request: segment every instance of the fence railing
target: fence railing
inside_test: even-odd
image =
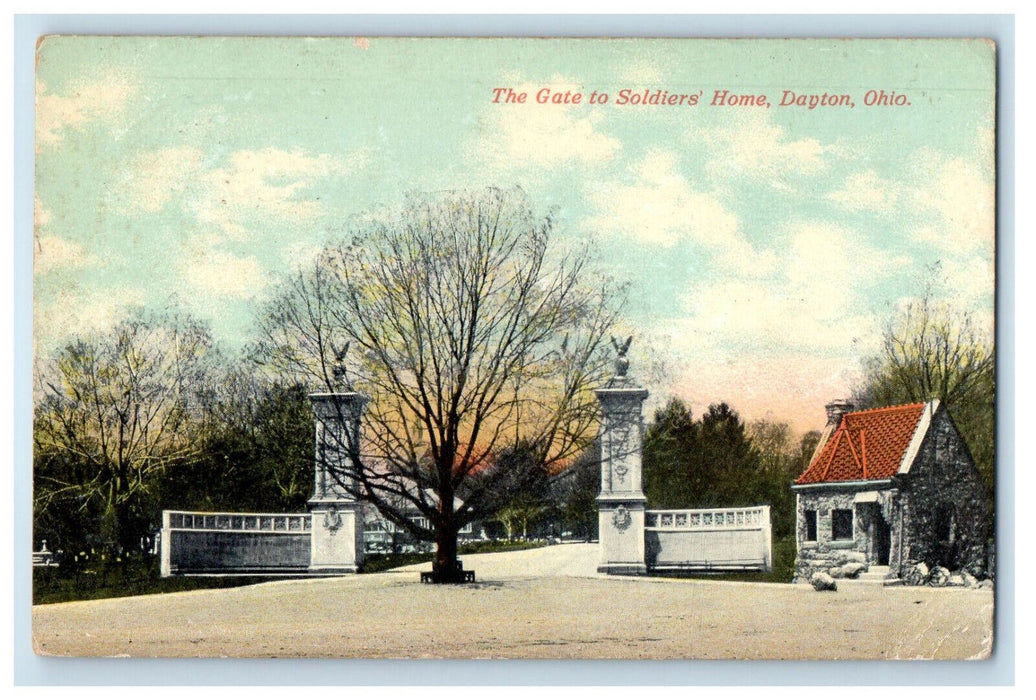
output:
[[[218,513],[175,511],[163,511],[164,529],[204,531],[253,532],[272,532],[299,533],[311,531],[311,514],[255,513]]]
[[[646,512],[645,541],[646,563],[649,569],[702,570],[753,570],[768,571],[772,570],[772,552],[770,506],[682,510],[655,510]]]
[[[47,541],[43,539],[41,550],[32,552],[32,565],[35,567],[40,567],[57,566],[58,564],[54,552],[47,549]]]
[[[652,510],[646,512],[646,528],[652,530],[702,530],[725,529],[759,529],[769,526],[769,506],[760,507],[676,510]]]

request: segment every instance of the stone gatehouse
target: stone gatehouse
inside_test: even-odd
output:
[[[793,486],[797,496],[796,537],[796,581],[805,581],[814,572],[854,560],[872,567],[888,566],[888,578],[897,578],[918,561],[954,569],[985,569],[986,508],[984,488],[969,451],[947,410],[937,401],[853,412],[851,404],[843,401],[827,405],[828,421],[810,464]]]

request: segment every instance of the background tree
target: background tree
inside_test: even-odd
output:
[[[795,517],[795,497],[790,485],[805,468],[801,462],[801,452],[810,442],[804,438],[794,445],[790,427],[787,423],[763,419],[759,419],[748,424],[746,434],[759,454],[760,466],[756,494],[758,503],[770,504],[774,535],[780,536],[788,535],[793,532]]]
[[[197,458],[163,473],[160,490],[165,508],[209,511],[296,512],[304,510],[313,489],[313,418],[306,390],[300,385],[269,380],[243,365],[229,370],[217,384],[199,436],[200,452]]]
[[[688,407],[680,399],[671,399],[665,407],[657,412],[645,435],[644,457],[645,491],[650,507],[669,508],[699,508],[747,505],[755,489],[754,480],[761,471],[760,456],[746,434],[745,426],[736,412],[724,403],[710,405],[700,420],[694,420]]]
[[[938,399],[949,411],[972,455],[986,485],[990,514],[994,513],[995,452],[995,354],[991,338],[971,313],[934,300],[929,291],[925,296],[908,304],[902,312],[894,316],[884,331],[881,352],[865,361],[865,380],[853,399],[860,409]]]
[[[794,467],[792,471],[794,479],[806,471],[811,462],[813,454],[820,441],[822,433],[818,430],[812,430],[803,434],[794,453]]]
[[[793,530],[794,498],[789,485],[797,474],[796,448],[792,447],[790,429],[786,423],[759,420],[746,427],[737,413],[725,403],[710,405],[704,415],[696,422],[685,402],[674,398],[656,412],[645,433],[644,454],[645,493],[649,508],[702,508],[770,505],[774,535],[785,536]]]
[[[504,505],[495,510],[493,518],[503,525],[508,539],[515,539],[519,534],[522,539],[528,539],[531,525],[554,509],[550,497],[551,475],[545,465],[540,461],[538,452],[533,445],[523,442],[515,446],[506,448],[495,466],[501,472],[499,477],[495,477],[487,488],[497,492],[496,500]]]
[[[458,529],[498,508],[496,482],[508,480],[504,450],[521,442],[534,447],[536,464],[548,466],[571,459],[589,443],[596,429],[596,401],[590,390],[604,381],[608,366],[605,342],[615,320],[612,289],[595,283],[587,248],[553,250],[553,219],[535,215],[523,191],[491,189],[432,197],[411,197],[397,213],[362,224],[349,242],[327,246],[310,269],[290,277],[260,319],[260,356],[274,368],[310,384],[336,390],[335,364],[346,347],[347,374],[355,388],[369,395],[363,445],[349,446],[353,466],[340,476],[345,489],[374,503],[385,516],[421,539],[436,541],[436,569],[447,572],[455,566]],[[415,511],[426,518],[427,528],[412,517]]]
[[[757,488],[755,481],[761,471],[760,456],[746,435],[745,426],[736,412],[724,403],[710,405],[700,420],[694,420],[688,407],[680,399],[671,399],[665,407],[657,411],[645,434],[644,453],[645,491],[650,508],[700,508],[749,505]]]
[[[646,429],[643,446],[643,464],[644,490],[650,508],[687,508],[697,506],[704,491],[710,488],[707,477],[700,465],[700,456],[696,454],[699,441],[699,427],[695,423],[688,406],[681,400],[673,398],[663,408],[656,411],[653,420]]]
[[[725,403],[710,405],[700,421],[699,448],[699,468],[703,477],[707,479],[705,492],[700,498],[702,507],[715,507],[753,505],[759,503],[761,498],[759,480],[762,469],[759,451],[752,443],[748,436],[745,425],[735,410]]]
[[[157,475],[198,458],[201,446],[196,434],[206,403],[207,378],[218,355],[206,328],[189,317],[174,313],[156,315],[137,312],[107,332],[69,342],[50,362],[37,369],[34,432],[34,510],[40,532],[51,530],[54,546],[73,547],[94,542],[122,551],[139,551],[150,535]]]
[[[597,497],[601,489],[601,471],[600,440],[594,440],[592,444],[577,456],[569,466],[555,476],[550,485],[550,499],[559,508],[562,525],[562,535],[567,532],[576,537],[588,540],[598,537],[598,529],[599,525]]]

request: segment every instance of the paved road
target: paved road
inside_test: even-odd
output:
[[[597,546],[573,544],[520,552],[464,556],[465,567],[477,570],[478,584],[458,586],[420,585],[414,567],[381,574],[276,582],[239,588],[37,606],[33,610],[36,651],[55,655],[148,656],[288,656],[430,658],[778,658],[790,659],[941,658],[983,657],[991,650],[993,597],[990,591],[892,588],[855,584],[833,593],[818,593],[806,586],[598,576],[596,572]]]

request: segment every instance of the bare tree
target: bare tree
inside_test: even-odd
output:
[[[884,331],[882,352],[866,361],[866,376],[863,386],[855,392],[854,402],[861,408],[927,401],[937,398],[949,410],[969,449],[986,484],[991,514],[993,501],[995,447],[995,353],[991,339],[971,313],[934,300],[929,290],[923,297],[907,305],[903,311],[892,319]]]
[[[868,362],[867,394],[862,398],[869,403],[902,401],[919,402],[937,398],[949,405],[957,405],[966,400],[973,400],[976,391],[992,390],[995,359],[991,344],[970,313],[955,310],[944,304],[938,304],[927,295],[908,304],[904,310],[891,321],[884,331],[882,353]]]
[[[177,315],[149,316],[139,312],[119,323],[109,332],[75,340],[59,351],[52,361],[37,369],[34,438],[36,457],[35,508],[39,513],[54,505],[84,509],[98,504],[103,515],[106,541],[126,549],[136,548],[140,534],[128,525],[133,499],[150,488],[154,476],[172,465],[196,456],[199,448],[192,431],[202,410],[208,358],[215,354],[209,332],[195,321]]]
[[[260,320],[260,356],[275,367],[331,390],[341,389],[346,373],[351,385],[371,398],[365,417],[364,443],[350,447],[352,459],[339,481],[350,493],[374,503],[387,518],[437,546],[436,567],[451,571],[456,563],[458,530],[470,521],[492,513],[507,501],[505,483],[520,489],[526,476],[514,474],[518,464],[548,466],[576,456],[596,433],[597,407],[591,389],[604,381],[608,364],[606,341],[615,321],[614,291],[592,271],[587,247],[561,252],[552,249],[553,220],[535,216],[523,191],[490,189],[476,193],[458,192],[436,198],[412,196],[397,213],[365,223],[348,242],[326,247],[311,268],[289,278]],[[536,447],[534,460],[500,460],[506,449],[520,443]],[[335,371],[346,347],[346,371]],[[427,527],[411,516],[421,514]]]
[[[785,422],[779,422],[768,419],[757,419],[748,423],[746,430],[747,436],[758,450],[760,455],[760,463],[763,470],[787,472],[792,450],[790,426]]]

